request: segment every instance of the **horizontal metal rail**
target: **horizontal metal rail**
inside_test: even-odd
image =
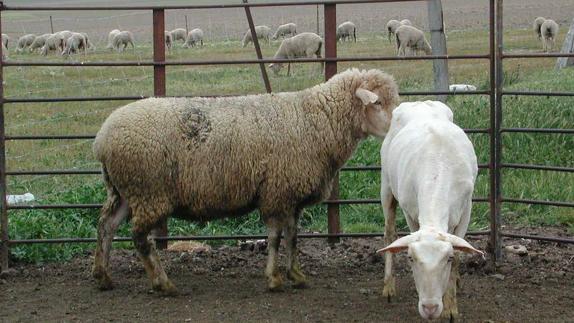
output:
[[[56,140],[67,140],[90,139],[95,139],[95,135],[43,135],[37,136],[33,135],[27,136],[29,135],[21,135],[19,136],[7,136],[6,135],[5,140]]]
[[[550,128],[501,128],[501,133],[507,132],[508,133],[536,133],[557,134],[574,134],[574,129],[551,128]]]
[[[521,53],[519,54],[504,54],[503,53],[502,58],[507,59],[528,58],[542,58],[546,57],[549,58],[570,57],[574,57],[574,53]]]
[[[548,97],[552,96],[559,97],[567,97],[574,96],[574,92],[554,92],[532,91],[504,91],[503,90],[502,95],[523,96],[544,96]]]
[[[24,99],[14,98],[5,98],[3,103],[39,103],[62,102],[71,102],[94,101],[115,101],[138,100],[147,98],[150,96],[115,96],[111,97],[69,97],[47,98],[28,98]]]
[[[503,197],[502,202],[517,203],[527,204],[540,205],[557,206],[564,207],[574,207],[574,202],[556,201],[535,200],[529,199],[506,198],[505,198],[504,199]]]
[[[534,240],[546,241],[562,243],[574,244],[574,239],[570,238],[550,237],[533,235],[519,234],[503,232],[501,232],[501,236],[505,237],[514,238],[518,238]]]
[[[525,164],[507,163],[503,163],[502,162],[501,167],[505,168],[518,169],[539,170],[553,171],[564,172],[574,172],[574,167],[563,167],[557,166],[535,165]]]

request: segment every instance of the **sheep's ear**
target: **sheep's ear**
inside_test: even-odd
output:
[[[465,240],[455,235],[449,234],[445,234],[441,233],[441,238],[439,239],[449,242],[453,245],[453,249],[467,253],[476,253],[484,257],[484,252],[480,251],[481,250],[476,249]]]
[[[376,94],[368,90],[362,88],[358,88],[355,93],[356,96],[362,101],[363,105],[366,105],[374,103],[379,100],[379,96]]]
[[[419,235],[415,233],[416,234],[411,234],[400,238],[396,240],[388,246],[382,249],[377,250],[377,253],[381,253],[388,252],[395,253],[408,249],[409,244],[413,242],[418,240]]]

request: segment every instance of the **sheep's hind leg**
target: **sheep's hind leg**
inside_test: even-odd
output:
[[[287,256],[288,274],[288,278],[293,281],[293,288],[304,288],[308,287],[307,279],[303,273],[302,273],[298,257],[297,238],[297,225],[298,219],[300,212],[298,211],[294,216],[289,218],[287,224],[284,229],[284,234],[287,245]]]
[[[119,225],[126,217],[129,213],[129,207],[126,201],[121,199],[118,195],[109,196],[102,209],[98,227],[98,234],[93,267],[92,272],[92,276],[96,279],[98,286],[101,290],[108,290],[113,288],[113,285],[111,277],[109,273],[109,260],[112,241]]]
[[[283,286],[283,279],[278,267],[278,252],[280,243],[282,227],[276,219],[272,218],[266,218],[265,221],[267,227],[268,235],[268,255],[267,264],[266,268],[265,273],[268,279],[268,289],[271,291],[281,291]]]
[[[396,228],[396,211],[397,201],[392,194],[390,188],[384,183],[387,181],[383,178],[381,195],[383,208],[385,219],[385,231],[384,238],[385,246],[387,246],[397,239]],[[393,273],[393,254],[390,252],[386,252],[385,256],[384,279],[383,296],[387,298],[389,303],[396,294],[396,282]]]
[[[443,298],[443,310],[440,317],[450,319],[451,322],[459,317],[457,302],[456,294],[457,282],[459,279],[459,265],[460,261],[458,255],[455,255],[453,261],[451,268],[447,290]]]
[[[155,248],[155,243],[148,240],[148,236],[151,230],[155,225],[140,224],[134,221],[134,226],[132,236],[137,252],[152,283],[152,288],[165,294],[166,295],[172,296],[177,294],[177,290],[174,284],[170,281],[161,265],[160,259]],[[135,215],[133,219],[137,219]]]

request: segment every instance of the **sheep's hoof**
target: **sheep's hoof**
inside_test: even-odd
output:
[[[283,291],[283,279],[280,274],[275,274],[269,278],[268,286],[268,290],[272,292],[279,292]]]
[[[306,277],[299,269],[293,269],[288,272],[288,278],[293,281],[292,287],[298,289],[304,289],[309,287]]]
[[[168,280],[166,281],[161,283],[155,284],[153,284],[153,289],[161,293],[162,295],[167,296],[177,296],[179,293],[177,289],[173,283],[170,283],[172,282]]]
[[[96,278],[98,286],[99,289],[103,291],[108,290],[110,290],[114,288],[112,280],[110,276],[106,273],[98,273],[98,274],[97,278],[95,272],[94,274],[94,278]]]
[[[385,281],[383,291],[383,297],[386,297],[388,302],[391,303],[392,298],[396,295],[395,281],[394,276],[387,281]]]

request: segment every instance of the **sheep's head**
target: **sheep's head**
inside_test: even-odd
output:
[[[462,238],[451,234],[441,232],[429,231],[418,231],[407,236],[398,239],[388,246],[377,252],[390,252],[394,253],[402,251],[407,251],[411,268],[414,276],[415,284],[419,297],[418,308],[420,316],[425,319],[434,319],[439,317],[443,309],[443,304],[442,299],[447,289],[455,250],[462,251],[468,253],[477,253],[482,255],[484,253],[474,248],[466,241]]]
[[[363,112],[363,120],[361,128],[365,135],[373,135],[380,138],[384,137],[389,130],[392,112],[399,103],[398,88],[393,78],[389,75],[378,70],[373,69],[371,70],[362,72],[363,75],[361,83],[355,90],[355,96],[359,101],[362,106]]]
[[[273,71],[275,75],[278,75],[280,70],[282,69],[283,65],[282,63],[270,63],[268,67]]]
[[[423,43],[423,48],[422,48],[424,51],[426,55],[432,55],[432,48],[431,46],[426,39],[425,39]]]

